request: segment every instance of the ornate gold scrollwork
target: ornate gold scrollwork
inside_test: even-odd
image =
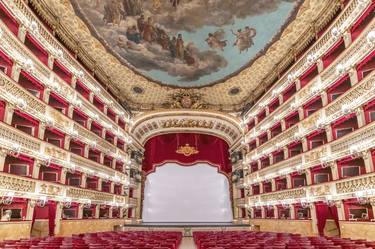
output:
[[[181,154],[182,154],[187,157],[195,154],[197,154],[200,152],[195,147],[188,145],[190,144],[185,144],[184,146],[180,146],[176,151],[176,153]]]

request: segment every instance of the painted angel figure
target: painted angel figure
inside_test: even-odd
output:
[[[244,31],[243,31],[240,29],[235,32],[232,30],[233,35],[237,36],[236,37],[236,40],[233,46],[237,46],[240,52],[241,53],[246,50],[247,52],[249,48],[254,45],[253,39],[256,35],[256,29],[246,26]]]
[[[228,46],[227,45],[227,40],[223,40],[225,33],[225,31],[221,29],[213,33],[209,33],[208,36],[209,37],[205,40],[210,47],[215,49],[219,49],[223,51],[224,51],[224,47]]]

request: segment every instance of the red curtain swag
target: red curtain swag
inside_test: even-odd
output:
[[[324,230],[326,223],[327,219],[332,219],[334,220],[336,225],[339,232],[340,234],[340,229],[338,215],[338,211],[336,206],[329,206],[325,203],[315,203],[317,220],[318,231],[320,236],[324,236]]]
[[[56,211],[57,205],[55,201],[48,201],[48,202],[44,207],[40,207],[36,206],[35,205],[32,220],[31,229],[31,231],[34,225],[36,219],[48,219],[48,226],[49,236],[54,236],[56,213]]]
[[[173,134],[167,134],[154,137],[148,140],[145,145],[145,158],[143,162],[143,170],[146,174],[146,175],[155,171],[156,167],[168,162],[175,162],[185,166],[189,166],[201,162],[205,162],[217,167],[219,172],[229,176],[231,172],[231,166],[229,158],[228,145],[225,141],[217,137],[203,134],[183,133],[175,133]],[[176,152],[181,147],[193,147],[197,152],[196,154],[186,155]]]

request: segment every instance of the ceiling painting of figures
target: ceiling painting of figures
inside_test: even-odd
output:
[[[138,73],[153,81],[169,86],[190,88],[212,85],[240,72],[243,68],[247,67],[275,41],[289,21],[293,19],[302,1],[296,0],[71,0],[76,12],[86,23],[94,35],[123,63]]]

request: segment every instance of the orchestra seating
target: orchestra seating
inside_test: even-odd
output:
[[[364,240],[353,240],[336,237],[305,237],[298,234],[281,233],[261,232],[239,231],[230,231],[226,232],[193,232],[194,241],[197,246],[197,249],[259,249],[263,248],[272,249],[352,249],[375,248],[375,242],[371,242]]]
[[[93,233],[74,235],[71,237],[50,237],[15,240],[7,240],[0,243],[0,248],[15,249],[92,249],[177,249],[181,243],[182,237],[182,233],[178,232],[154,232],[139,231],[135,232],[111,232]]]

